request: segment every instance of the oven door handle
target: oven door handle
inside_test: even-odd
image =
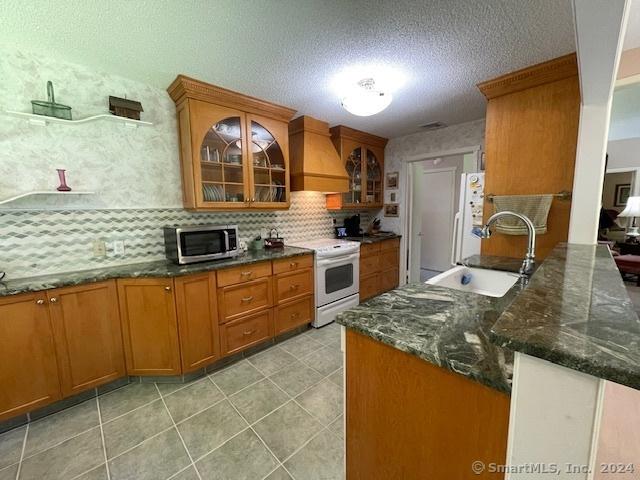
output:
[[[351,254],[343,256],[336,256],[318,260],[317,263],[318,266],[326,266],[333,265],[346,264],[350,263],[359,259],[359,253],[354,253],[356,254]]]

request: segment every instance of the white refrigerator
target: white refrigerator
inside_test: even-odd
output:
[[[484,173],[470,173],[461,175],[461,182],[459,204],[458,211],[454,218],[454,223],[453,240],[451,258],[451,264],[455,265],[463,259],[475,254],[480,254],[481,239],[472,233],[473,227],[483,227],[484,183]]]

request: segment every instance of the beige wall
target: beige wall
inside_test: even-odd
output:
[[[640,479],[640,428],[640,391],[611,382],[606,383],[596,460],[595,480],[611,479],[620,480]],[[625,472],[613,474],[602,473],[601,464],[619,463],[625,465],[635,463],[635,472],[631,473]]]
[[[615,191],[616,185],[623,184],[633,184],[633,172],[621,172],[619,173],[607,173],[604,180],[602,204],[604,209],[613,209],[620,212],[624,209],[624,206],[615,206]]]

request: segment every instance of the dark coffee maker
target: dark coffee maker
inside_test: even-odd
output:
[[[346,229],[347,236],[352,237],[362,236],[360,229],[360,216],[361,215],[357,214],[350,217],[344,218],[344,226]]]

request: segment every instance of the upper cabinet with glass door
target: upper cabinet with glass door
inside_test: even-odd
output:
[[[327,208],[331,210],[350,209],[382,208],[384,201],[383,195],[384,169],[384,150],[387,139],[346,127],[341,125],[331,128],[331,135],[333,143],[343,159],[349,178],[349,191],[345,193],[327,195]]]
[[[183,198],[185,208],[193,210],[262,209],[285,209],[289,207],[288,121],[294,115],[294,110],[286,108],[182,76],[178,76],[168,90],[177,107],[179,124],[181,155]]]

